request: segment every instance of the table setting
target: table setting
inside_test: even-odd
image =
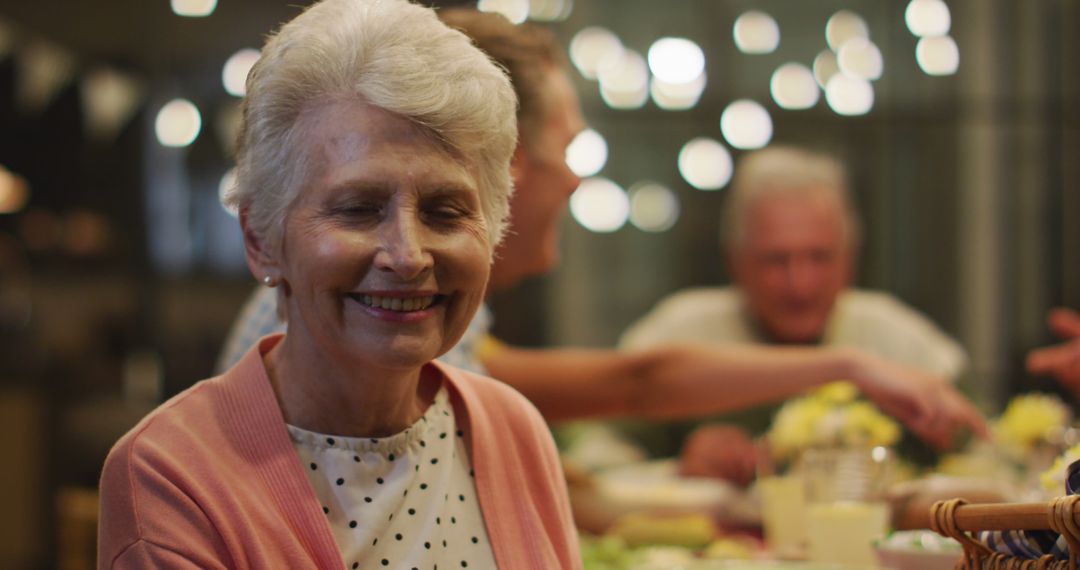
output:
[[[677,459],[640,460],[577,474],[570,487],[576,515],[583,514],[590,524],[582,525],[582,551],[586,570],[718,569],[789,570],[847,569],[944,570],[977,555],[987,560],[992,555],[1022,563],[1068,564],[1068,539],[1050,527],[1055,497],[1071,495],[1080,485],[1080,447],[1069,408],[1053,395],[1023,394],[1015,397],[992,423],[992,440],[970,442],[928,467],[916,468],[896,451],[902,429],[844,383],[833,383],[786,403],[776,414],[768,432],[757,442],[761,450],[756,481],[746,489],[722,480],[681,476]],[[947,501],[962,498],[964,506],[955,511],[970,528],[995,527],[980,531],[949,531],[934,515]],[[970,521],[976,506],[993,513],[991,524]],[[1013,514],[1030,504],[1026,520]]]

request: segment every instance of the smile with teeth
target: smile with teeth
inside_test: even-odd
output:
[[[418,297],[406,298],[368,295],[364,295],[350,295],[350,297],[365,305],[375,308],[401,312],[409,312],[422,310],[432,306],[440,295],[430,295]]]

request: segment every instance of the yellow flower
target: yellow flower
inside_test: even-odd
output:
[[[857,389],[852,383],[845,381],[836,381],[823,386],[811,393],[812,396],[826,403],[834,405],[847,403],[855,401],[858,395]]]
[[[858,400],[855,386],[847,382],[833,382],[803,397],[787,402],[776,415],[767,437],[777,459],[787,459],[799,451],[812,447],[853,446],[868,447],[893,445],[900,437],[900,428],[895,422],[881,413],[870,403]]]
[[[1061,456],[1057,458],[1052,466],[1048,469],[1040,474],[1040,484],[1043,489],[1055,496],[1060,496],[1065,494],[1065,488],[1066,470],[1069,465],[1080,458],[1080,443],[1064,452]]]
[[[1017,396],[1011,400],[994,427],[995,436],[999,442],[1018,451],[1027,450],[1039,443],[1045,441],[1049,432],[1056,428],[1062,428],[1070,422],[1071,414],[1066,405],[1055,395],[1032,393]]]

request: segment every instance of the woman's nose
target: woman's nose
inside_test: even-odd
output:
[[[386,221],[379,250],[374,263],[380,270],[393,272],[405,279],[416,278],[432,267],[433,261],[426,235],[420,222],[407,215],[400,215]]]

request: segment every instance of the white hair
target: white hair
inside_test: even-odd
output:
[[[732,252],[744,242],[746,234],[747,213],[752,205],[761,198],[780,194],[789,195],[827,195],[835,199],[840,208],[844,235],[850,245],[857,246],[860,239],[860,225],[850,199],[845,168],[838,160],[830,156],[791,146],[776,145],[745,155],[738,160],[731,189],[725,199],[721,214],[720,234],[722,249]]]
[[[347,99],[360,100],[420,124],[465,159],[477,176],[481,206],[492,251],[505,233],[512,190],[509,166],[517,141],[516,98],[506,75],[463,34],[440,23],[433,10],[402,0],[324,0],[311,6],[269,38],[248,77],[242,124],[237,146],[237,183],[222,199],[226,205],[247,208],[250,227],[272,247],[279,246],[286,213],[306,181],[309,158],[297,120],[301,113],[312,106]]]

